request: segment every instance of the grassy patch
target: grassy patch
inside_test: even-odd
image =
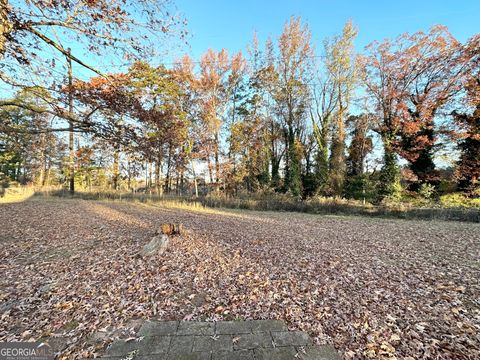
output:
[[[442,220],[448,220],[472,222],[480,222],[480,207],[475,207],[476,203],[466,207],[464,199],[456,199],[455,203],[450,200],[447,204],[441,200],[438,204],[426,203],[422,206],[417,203],[401,202],[391,202],[380,205],[364,204],[360,201],[334,198],[313,197],[305,200],[281,194],[245,194],[238,197],[228,197],[220,195],[195,198],[167,195],[162,196],[146,194],[113,192],[78,192],[72,195],[65,191],[52,191],[47,196],[62,197],[89,200],[112,200],[131,201],[154,204],[174,208],[212,213],[216,213],[218,208],[225,208],[242,210],[303,212],[304,213],[330,215],[352,215],[407,219]]]
[[[34,189],[30,187],[14,187],[12,188],[8,188],[3,191],[5,191],[4,195],[0,198],[0,204],[3,203],[12,203],[21,202],[26,200],[32,197],[35,193]]]

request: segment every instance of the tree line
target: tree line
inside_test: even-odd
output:
[[[352,22],[347,22],[339,34],[324,40],[321,48],[314,47],[308,25],[299,18],[293,17],[286,22],[280,36],[260,44],[255,34],[245,53],[229,54],[226,49],[209,49],[197,60],[184,55],[172,64],[155,65],[139,56],[125,72],[98,73],[89,79],[62,79],[54,94],[44,86],[24,86],[15,96],[0,103],[0,171],[6,179],[43,185],[51,183],[67,183],[69,178],[81,188],[143,189],[159,193],[200,194],[207,192],[222,192],[233,196],[242,192],[276,191],[304,198],[316,195],[357,198],[374,202],[401,196],[403,188],[412,193],[423,193],[458,190],[473,196],[477,193],[480,168],[480,35],[476,35],[464,43],[457,41],[444,26],[434,26],[429,31],[401,35],[396,38],[370,44],[359,54],[354,46],[358,31]],[[453,155],[449,168],[437,168],[436,155],[442,151]],[[66,120],[70,126],[62,129],[54,126],[53,118]],[[64,130],[70,132],[77,141],[63,137]]]

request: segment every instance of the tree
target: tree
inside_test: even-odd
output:
[[[331,130],[331,120],[334,113],[337,101],[335,88],[329,72],[324,72],[324,76],[318,76],[319,85],[313,87],[312,94],[312,100],[310,108],[310,115],[312,123],[313,133],[317,147],[315,158],[315,192],[323,192],[329,181],[329,151],[328,147]]]
[[[170,70],[161,65],[155,68],[145,63],[138,62],[131,69],[129,73],[130,78],[129,86],[135,94],[143,110],[134,115],[145,127],[147,139],[147,147],[143,150],[146,158],[151,159],[152,154],[155,165],[155,179],[157,192],[162,193],[162,186],[160,182],[162,163],[166,166],[165,181],[163,187],[166,192],[170,192],[172,173],[178,165],[176,161],[180,156],[181,148],[185,143],[187,134],[186,114],[182,106],[182,90],[175,70]]]
[[[270,91],[276,106],[276,113],[282,126],[286,152],[284,188],[296,196],[301,195],[302,189],[301,177],[302,171],[301,155],[302,151],[299,145],[300,133],[304,126],[310,97],[308,84],[312,77],[312,71],[313,49],[311,45],[311,34],[307,25],[302,25],[300,18],[292,18],[284,26],[283,32],[279,38],[278,55],[275,60],[274,68],[270,68]]]
[[[194,193],[197,198],[199,194],[198,189],[197,173],[195,163],[200,156],[200,137],[198,136],[201,126],[200,122],[201,112],[200,100],[198,95],[199,81],[194,74],[194,65],[193,60],[186,55],[176,61],[174,68],[174,73],[178,85],[180,89],[180,108],[186,115],[186,125],[188,133],[186,137],[181,159],[183,160],[180,166],[184,172],[187,168],[187,164],[190,164],[194,185]]]
[[[112,58],[120,58],[124,61],[151,55],[153,50],[158,48],[158,43],[171,35],[183,37],[185,33],[183,29],[184,20],[171,11],[171,5],[169,1],[138,0],[133,7],[126,2],[112,2],[107,0],[89,1],[76,1],[70,0],[55,2],[45,0],[8,2],[8,0],[2,0],[0,16],[0,58],[2,58],[2,69],[0,73],[0,80],[14,89],[30,88],[34,86],[47,90],[48,100],[44,93],[39,92],[38,96],[44,98],[48,106],[43,111],[58,117],[72,121],[79,130],[89,122],[88,114],[83,114],[80,109],[75,109],[75,115],[68,111],[67,104],[63,95],[63,87],[58,85],[59,77],[67,72],[61,65],[65,58],[102,77],[102,71],[91,65],[89,59],[96,56],[98,60],[107,50]],[[25,107],[29,105],[0,99],[0,106],[10,106]],[[75,52],[70,51],[65,44],[75,42]]]
[[[480,180],[480,35],[476,35],[468,41],[463,50],[463,56],[468,62],[468,76],[464,83],[464,96],[461,104],[465,107],[460,111],[454,111],[453,116],[459,129],[454,135],[454,139],[458,141],[458,147],[461,153],[455,170],[455,174],[460,190],[468,192],[474,191],[478,185]]]
[[[440,110],[444,109],[454,98],[462,88],[461,84],[467,68],[466,60],[461,51],[461,45],[448,31],[446,27],[440,26],[434,26],[428,33],[418,32],[412,35],[404,34],[400,39],[403,44],[404,49],[400,55],[404,66],[397,71],[407,72],[411,80],[406,86],[405,92],[398,95],[405,110],[400,123],[399,154],[409,162],[409,167],[418,179],[418,183],[414,184],[413,189],[417,189],[424,182],[434,183],[438,181],[438,175],[435,171],[435,166],[433,157],[436,147],[437,133],[434,121]]]
[[[374,119],[372,115],[363,113],[357,116],[349,116],[346,122],[347,128],[349,128],[351,140],[348,150],[348,155],[346,159],[346,172],[347,176],[345,182],[344,193],[346,197],[360,199],[364,200],[368,197],[371,201],[372,188],[370,178],[370,174],[365,172],[365,162],[367,155],[371,153],[373,149],[373,141],[370,133]]]
[[[408,65],[403,61],[404,44],[400,36],[396,41],[386,40],[382,43],[374,42],[367,46],[363,55],[359,57],[359,61],[361,72],[361,78],[378,121],[376,129],[382,140],[384,153],[383,158],[383,165],[380,177],[379,200],[391,196],[398,196],[400,188],[400,174],[397,162],[397,144],[401,121],[408,113],[403,100],[413,79],[412,72],[407,71]]]
[[[465,131],[461,136],[461,140],[458,145],[458,147],[461,153],[457,165],[455,172],[455,177],[458,181],[459,189],[466,192],[474,191],[478,185],[480,177],[480,106],[477,105],[477,107],[471,115],[461,114],[463,115],[456,114],[456,119],[458,123],[463,124]]]
[[[215,184],[217,190],[219,189],[221,176],[226,175],[221,173],[221,131],[227,121],[229,105],[232,104],[233,108],[230,112],[232,116],[231,124],[235,123],[235,103],[237,99],[238,87],[241,80],[244,66],[243,54],[239,53],[230,58],[227,51],[223,49],[218,53],[210,49],[202,56],[200,64],[199,94],[202,111],[203,129],[205,152],[204,156],[207,161],[210,181]],[[211,159],[209,154],[213,154],[213,164]]]
[[[392,195],[398,187],[398,171],[396,163],[396,152],[409,161],[409,166],[420,183],[435,181],[435,166],[433,158],[436,142],[435,116],[452,101],[461,89],[462,79],[466,76],[468,59],[462,55],[461,46],[443,26],[435,26],[427,33],[404,34],[398,37],[394,41],[386,40],[382,44],[374,43],[367,47],[367,55],[362,57],[364,81],[381,121],[378,130],[382,138],[385,150],[381,196]]]
[[[48,185],[55,180],[53,175],[58,168],[63,152],[63,145],[51,127],[52,117],[40,111],[43,105],[31,92],[25,89],[17,93],[11,101],[20,101],[39,110],[36,112],[13,106],[0,108],[0,172],[2,176],[22,184],[33,183],[42,186]]]
[[[80,67],[101,76],[103,72],[96,66],[92,66],[88,59],[95,56],[99,59],[108,48],[110,58],[119,58],[125,60],[152,55],[152,50],[157,48],[157,41],[175,33],[183,21],[179,16],[171,15],[169,1],[138,0],[133,7],[126,2],[113,2],[105,0],[91,1],[76,1],[70,0],[55,2],[45,0],[35,1],[19,1],[12,4],[6,0],[2,0],[0,14],[0,58],[2,62],[0,73],[0,80],[12,89],[41,88],[37,95],[48,105],[42,111],[69,122],[70,176],[70,192],[74,192],[74,131],[88,129],[89,133],[98,129],[91,126],[91,113],[84,113],[81,107],[74,109],[73,99],[64,96],[64,87],[59,85],[59,77],[68,72],[68,87],[71,87],[73,75],[72,62]],[[11,106],[26,108],[33,112],[38,109],[20,102],[0,99],[0,107]],[[75,54],[65,44],[74,42]],[[183,37],[185,33],[180,29],[179,35]],[[60,65],[65,61],[67,70]],[[57,127],[54,131],[66,131]]]
[[[349,20],[344,27],[342,33],[325,42],[326,57],[325,64],[327,70],[330,76],[335,97],[334,118],[330,157],[329,164],[329,172],[331,187],[335,195],[340,196],[342,195],[346,172],[345,153],[345,140],[346,136],[345,125],[345,121],[347,112],[351,103],[357,75],[356,66],[356,61],[354,53],[354,41],[357,35],[357,30]]]
[[[253,52],[255,53],[253,67],[255,69],[250,79],[251,87],[251,102],[254,107],[256,113],[263,114],[266,130],[265,135],[266,149],[268,153],[266,156],[269,157],[270,176],[270,187],[277,191],[282,189],[282,183],[280,173],[280,167],[285,155],[287,149],[285,145],[285,133],[283,123],[277,119],[276,101],[274,99],[275,92],[278,91],[278,77],[276,72],[275,55],[275,50],[273,42],[269,37],[266,42],[264,53],[261,53],[255,43],[256,39],[254,37]]]
[[[162,66],[154,67],[142,62],[136,62],[126,74],[109,75],[108,79],[101,77],[92,78],[89,82],[76,81],[73,91],[77,99],[87,106],[96,108],[99,114],[110,129],[109,136],[105,133],[102,137],[110,142],[114,149],[114,156],[117,156],[121,145],[142,153],[146,162],[151,165],[155,164],[155,183],[157,192],[161,193],[164,189],[168,192],[171,187],[171,176],[186,140],[187,133],[186,114],[182,108],[182,93],[175,70],[170,70]],[[166,168],[166,175],[164,185],[160,184],[163,164]]]
[[[373,149],[373,144],[372,137],[368,135],[373,122],[372,115],[368,114],[362,114],[357,116],[350,116],[347,120],[347,124],[351,129],[351,142],[348,151],[348,155],[346,163],[347,173],[348,176],[354,176],[363,175],[365,170],[365,161],[366,157]]]
[[[238,157],[238,164],[234,165],[235,192],[237,189],[237,183],[241,183],[247,191],[254,191],[269,185],[270,181],[269,162],[277,156],[271,156],[270,130],[272,119],[268,116],[269,108],[267,99],[268,95],[266,83],[264,75],[266,70],[266,59],[259,47],[255,33],[251,44],[247,49],[251,58],[250,65],[245,71],[245,80],[242,87],[237,108],[233,109],[237,112],[237,120],[230,129],[231,135],[230,145],[234,157]]]
[[[226,181],[225,187],[227,191],[231,193],[236,193],[238,180],[243,176],[237,174],[237,170],[238,166],[235,152],[233,148],[233,141],[231,135],[239,120],[239,113],[240,105],[246,95],[246,61],[241,52],[240,52],[232,56],[231,63],[230,73],[228,77],[228,86],[230,90],[230,96],[229,103],[230,105],[227,109],[229,119],[228,124],[230,136],[229,143],[229,147],[227,155],[226,174],[225,173]]]

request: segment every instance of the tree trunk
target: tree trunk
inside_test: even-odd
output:
[[[45,160],[45,154],[43,150],[42,152],[41,161],[41,165],[39,179],[38,184],[42,187],[44,186],[45,180],[45,169],[46,165]]]
[[[0,58],[1,60],[4,56],[7,41],[6,36],[10,31],[11,29],[11,25],[8,21],[8,0],[0,0]]]
[[[273,121],[271,121],[270,124],[270,147],[271,147],[270,151],[271,173],[271,185],[274,189],[278,189],[278,188],[280,184],[280,173],[279,175],[280,160],[278,157],[275,146],[274,125]]]
[[[69,179],[69,190],[72,195],[75,191],[75,170],[74,137],[74,132],[73,121],[69,120]],[[73,80],[72,71],[72,67],[71,58],[67,55],[68,77],[68,84],[70,89],[72,88]],[[69,115],[73,118],[73,95],[70,90],[68,95],[69,109]],[[68,54],[70,54],[70,48],[67,49]]]
[[[167,161],[167,169],[165,181],[165,190],[167,194],[170,192],[170,188],[171,188],[170,184],[171,162],[171,147],[169,147],[169,149]]]
[[[192,158],[191,163],[192,171],[194,183],[195,197],[198,197],[198,186],[196,174],[193,160]]]
[[[328,129],[322,129],[321,136],[319,143],[318,142],[319,147],[316,158],[316,167],[315,171],[316,173],[317,191],[321,191],[325,189],[328,181],[329,166],[328,149]]]
[[[117,148],[114,149],[113,160],[113,190],[117,191],[118,190],[119,174],[119,152]]]
[[[129,156],[127,159],[127,167],[128,171],[127,176],[127,186],[129,191],[131,191],[131,162]]]
[[[162,194],[163,196],[163,188],[161,182],[161,169],[162,165],[161,162],[162,160],[160,156],[158,156],[155,165],[155,186],[157,194],[161,196]]]
[[[145,161],[145,191],[147,191],[148,187],[148,161]]]
[[[220,169],[219,156],[219,135],[217,131],[215,134],[215,150],[214,154],[215,158],[215,179],[216,191],[218,191]]]
[[[45,176],[44,185],[49,186],[50,182],[50,163],[47,161],[45,165]]]
[[[148,179],[148,187],[150,190],[150,194],[151,192],[151,188],[153,183],[152,179],[153,173],[152,169],[153,165],[153,162],[149,162],[149,166]]]
[[[213,171],[211,162],[210,157],[208,154],[207,159],[207,164],[209,173],[210,183],[212,184],[214,183],[213,176]]]
[[[42,166],[43,176],[41,184],[42,188],[43,187],[49,184],[47,183],[48,173],[48,158],[44,151],[43,156],[43,162]]]
[[[184,169],[182,165],[182,169],[180,173],[180,195],[184,195]]]

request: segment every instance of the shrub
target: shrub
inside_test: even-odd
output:
[[[463,193],[453,193],[441,196],[439,201],[441,206],[444,207],[467,207],[468,205],[468,200]]]
[[[436,190],[434,185],[426,183],[423,183],[420,187],[418,192],[420,196],[421,196],[426,199],[431,200],[436,193]]]
[[[441,195],[448,194],[452,193],[456,191],[456,183],[453,181],[449,179],[442,179],[439,184],[437,190],[437,192]]]

